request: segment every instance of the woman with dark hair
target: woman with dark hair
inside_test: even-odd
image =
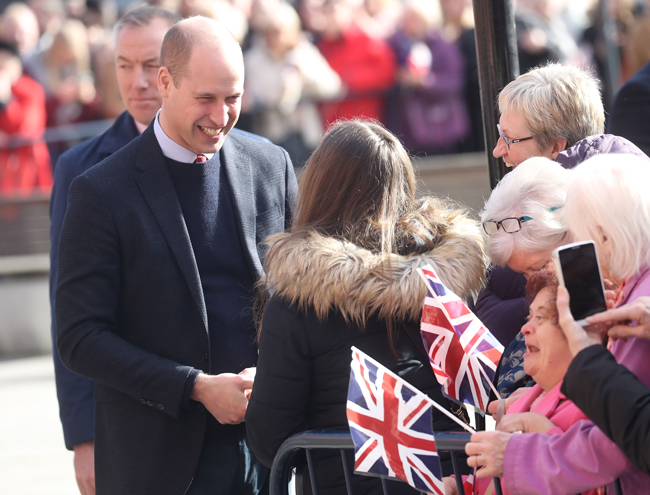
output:
[[[407,152],[392,134],[376,123],[355,120],[338,123],[326,134],[308,162],[301,181],[292,231],[270,237],[262,291],[273,295],[265,305],[259,335],[259,358],[255,383],[246,414],[247,431],[254,452],[269,467],[281,443],[295,433],[312,429],[347,429],[346,404],[352,345],[357,347],[452,411],[452,404],[444,398],[433,373],[418,330],[426,289],[416,270],[430,263],[446,285],[461,297],[471,296],[481,288],[486,264],[480,227],[465,211],[447,201],[431,197],[415,200],[416,178]],[[339,452],[318,456],[316,474],[321,493],[340,493],[345,487]],[[355,493],[381,492],[379,479],[355,479]],[[434,413],[433,430],[450,430],[459,428],[442,413]],[[404,483],[394,483],[390,493],[417,493]],[[443,459],[443,471],[450,472],[447,460]]]

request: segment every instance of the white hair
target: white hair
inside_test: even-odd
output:
[[[521,224],[521,230],[515,233],[507,233],[501,228],[487,239],[487,251],[492,262],[504,267],[515,251],[530,253],[550,250],[562,244],[568,236],[568,230],[564,222],[561,209],[564,205],[566,197],[566,186],[571,172],[555,162],[543,157],[533,157],[523,162],[501,180],[492,192],[481,214],[481,221],[491,220],[500,221],[506,218],[528,216],[533,219]]]
[[[594,239],[602,261],[608,263],[608,271],[612,276],[620,281],[641,271],[650,266],[650,168],[645,160],[637,156],[625,154],[605,154],[590,158],[575,168],[568,185],[567,198],[564,215],[567,226],[576,240]],[[605,258],[604,241],[610,245],[609,257]]]

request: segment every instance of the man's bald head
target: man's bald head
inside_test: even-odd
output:
[[[228,29],[218,21],[201,16],[195,16],[176,23],[166,34],[162,44],[160,61],[162,67],[166,67],[172,78],[175,87],[179,87],[182,78],[186,76],[187,68],[194,48],[198,46],[205,47],[220,53],[224,57],[233,59],[243,67],[243,57],[241,47]]]

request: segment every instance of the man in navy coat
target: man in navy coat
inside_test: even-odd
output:
[[[157,86],[164,102],[158,115],[142,135],[73,181],[59,244],[58,278],[55,299],[58,350],[64,365],[95,382],[95,469],[98,494],[258,494],[263,487],[267,473],[253,456],[246,439],[244,417],[258,355],[250,308],[255,282],[262,276],[263,238],[289,227],[297,186],[291,162],[285,150],[241,133],[230,133],[240,114],[244,69],[241,48],[223,25],[200,16],[178,22],[168,31],[163,42]]]
[[[59,237],[67,205],[68,190],[73,179],[94,165],[105,159],[140,135],[153,119],[161,105],[161,99],[157,86],[160,50],[165,33],[178,20],[177,16],[165,10],[155,7],[144,6],[136,8],[123,16],[115,26],[115,46],[117,78],[121,95],[127,109],[119,116],[111,127],[102,134],[79,145],[60,156],[56,164],[50,208],[51,225],[50,230],[51,245],[50,294],[52,305],[52,337],[55,344],[56,332],[54,321],[54,290],[56,286]],[[94,382],[70,371],[62,364],[54,344],[54,360],[57,391],[66,448],[75,451],[74,465],[78,485],[83,495],[94,494]]]
[[[620,88],[613,102],[608,125],[608,132],[626,138],[642,150],[646,155],[650,156],[650,61]]]

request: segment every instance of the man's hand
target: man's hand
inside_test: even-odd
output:
[[[525,412],[523,413],[517,413],[504,416],[497,427],[497,430],[512,433],[517,432],[532,433],[530,432],[545,433],[556,426],[545,416],[541,414],[532,412]]]
[[[633,337],[650,340],[650,297],[641,297],[629,304],[594,315],[586,319],[589,324],[596,324],[609,323],[614,325],[609,330],[609,336],[614,339],[625,339]],[[630,325],[633,321],[637,324],[634,326]]]
[[[603,338],[602,327],[592,325],[586,329],[576,323],[570,311],[569,300],[569,294],[565,287],[559,286],[556,300],[559,320],[559,324],[563,331],[568,342],[571,353],[575,356],[583,349],[592,345],[602,344]]]
[[[475,433],[471,437],[471,442],[465,445],[465,452],[470,456],[467,460],[467,466],[481,468],[476,473],[477,478],[503,477],[503,464],[504,456],[507,444],[513,434],[497,431],[484,431]]]
[[[248,402],[246,391],[252,389],[253,381],[249,373],[243,373],[238,374],[226,373],[215,375],[199,374],[192,391],[191,398],[202,403],[218,422],[224,424],[238,424],[243,422]]]
[[[243,370],[239,373],[239,375],[250,379],[254,381],[256,374],[256,367],[250,367]],[[251,389],[247,389],[244,391],[246,398],[247,399],[251,399],[250,398],[252,391],[252,387]]]
[[[76,479],[81,495],[94,495],[95,493],[94,449],[94,441],[90,441],[74,446],[74,466]]]

